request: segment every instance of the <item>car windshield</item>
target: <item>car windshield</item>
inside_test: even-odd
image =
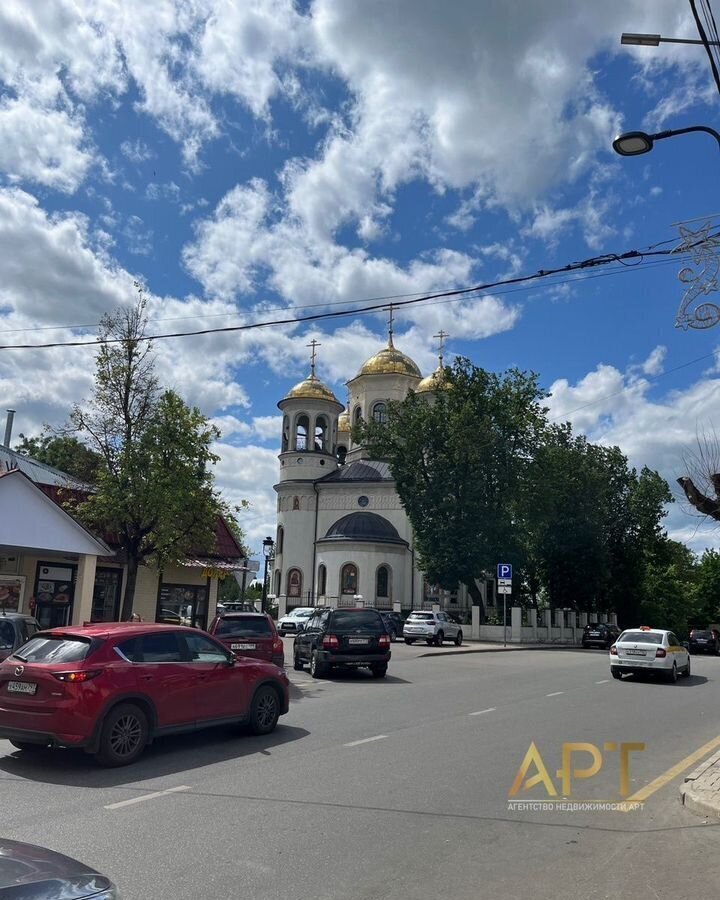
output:
[[[77,662],[85,659],[91,647],[91,640],[87,638],[38,634],[34,637],[11,657],[29,663],[56,663]]]
[[[375,612],[371,610],[339,610],[334,612],[332,619],[331,627],[340,631],[361,629],[375,633],[383,633],[385,629],[384,623],[379,615]]]
[[[220,636],[247,636],[268,637],[272,637],[272,628],[267,618],[258,616],[224,616],[218,622],[215,629],[215,635]]]
[[[696,638],[704,639],[708,639],[712,637],[712,632],[704,630],[702,631],[697,631],[697,630],[692,633],[691,637]]]
[[[4,620],[0,619],[0,649],[6,650],[13,648],[15,641],[15,629],[12,623],[6,619]]]
[[[647,643],[661,645],[663,641],[663,634],[659,633],[636,631],[629,631],[622,634],[618,640],[619,643]]]
[[[309,618],[313,614],[314,610],[312,609],[298,609],[293,611],[288,615],[299,618]]]

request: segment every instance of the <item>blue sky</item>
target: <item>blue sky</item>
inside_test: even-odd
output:
[[[6,343],[91,338],[102,313],[134,300],[133,279],[146,283],[154,332],[176,331],[296,316],[380,296],[420,294],[484,282],[677,239],[676,222],[718,214],[719,153],[711,137],[695,135],[663,141],[646,157],[621,160],[610,147],[617,131],[715,125],[719,98],[702,47],[626,48],[618,42],[622,30],[696,37],[685,0],[607,0],[602,4],[552,0],[417,2],[158,0],[153,4],[104,0],[7,0],[0,7],[0,319]],[[417,305],[398,312],[395,341],[427,372],[434,368],[434,335],[441,326],[450,333],[448,350],[495,370],[515,366],[540,372],[554,418],[568,418],[595,441],[620,444],[635,466],[650,465],[674,482],[701,433],[718,422],[717,329],[681,331],[673,327],[683,288],[676,275],[684,263],[672,259],[489,293],[459,302]],[[228,499],[252,501],[245,524],[253,542],[273,531],[278,434],[276,401],[307,372],[307,341],[320,339],[319,373],[344,401],[344,382],[385,342],[383,315],[353,316],[329,322],[160,342],[156,348],[161,379],[216,420],[223,432],[217,478]],[[0,352],[0,389],[6,405],[17,409],[17,431],[36,434],[45,422],[57,426],[91,389],[92,351],[59,348]],[[678,501],[667,520],[672,534],[698,549],[716,542],[716,533]]]

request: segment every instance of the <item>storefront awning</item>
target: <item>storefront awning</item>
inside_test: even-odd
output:
[[[207,577],[217,577],[224,578],[230,573],[247,571],[251,571],[247,566],[243,564],[243,560],[214,559],[210,558],[197,557],[195,558],[187,558],[179,563],[179,565],[190,568],[198,568],[203,570],[203,574]]]

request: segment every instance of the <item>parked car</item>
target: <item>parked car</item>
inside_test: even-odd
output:
[[[314,679],[322,677],[333,668],[369,668],[375,678],[385,677],[391,656],[390,639],[381,616],[377,610],[369,608],[354,608],[340,609],[320,608],[315,611],[302,632],[295,637],[293,652],[295,670],[301,670],[306,662]]]
[[[269,615],[255,612],[226,612],[214,618],[207,631],[237,656],[263,659],[281,667],[284,667],[284,646],[273,621]]]
[[[312,607],[298,607],[278,620],[277,626],[280,633],[284,635],[290,633],[295,634],[303,630],[312,614],[316,610]]]
[[[117,889],[110,879],[83,863],[64,855],[43,847],[8,839],[0,839],[0,896],[25,900],[55,900],[60,897],[69,900],[117,900],[119,896]]]
[[[252,601],[228,601],[221,605],[223,607],[222,611],[227,612],[255,612],[258,610]],[[220,611],[221,604],[217,604],[218,611]]]
[[[624,674],[658,674],[673,682],[681,675],[687,677],[691,674],[690,653],[681,643],[672,631],[642,627],[624,631],[610,649],[609,654],[611,675],[616,679],[621,679]]]
[[[40,628],[38,620],[31,616],[13,612],[0,614],[0,660],[4,660],[16,649],[28,641]]]
[[[456,646],[461,646],[463,639],[462,626],[452,621],[450,617],[442,611],[438,612],[412,611],[405,622],[403,630],[403,636],[406,644],[412,645],[418,640],[425,640],[428,645],[441,646],[444,640],[453,640]]]
[[[710,653],[716,656],[720,651],[720,636],[717,631],[706,629],[692,629],[690,632],[688,645],[690,653]]]
[[[616,641],[621,632],[618,626],[610,623],[589,623],[584,629],[581,641],[582,647],[586,649],[593,646],[600,647],[607,649]]]
[[[37,632],[30,641],[0,664],[0,738],[8,739],[18,750],[31,751],[43,746],[84,748],[106,767],[132,764],[154,738],[164,734],[195,730],[217,724],[246,723],[254,734],[266,734],[274,730],[279,716],[288,712],[289,681],[283,669],[258,659],[238,658],[214,638],[196,629],[158,624],[101,623],[87,626],[72,626]]]
[[[402,635],[403,627],[404,622],[399,612],[379,610],[380,614],[384,622],[390,638],[391,642],[395,642],[398,636]]]

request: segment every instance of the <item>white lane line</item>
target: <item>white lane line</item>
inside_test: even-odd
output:
[[[599,684],[609,683],[609,679],[606,679],[604,680],[597,681],[594,683]]]
[[[558,692],[554,692],[546,694],[547,697],[551,697],[556,696],[563,694],[564,694],[564,691],[556,691]]]
[[[377,735],[372,737],[371,737],[347,743],[342,746],[346,747],[354,747],[360,745],[385,739],[388,735]]]
[[[470,713],[469,716],[477,716],[495,711],[496,711],[496,708],[492,707],[494,708],[489,708]]]
[[[191,790],[190,786],[181,785],[176,787],[143,795],[138,797],[103,806],[105,810],[110,810],[117,809],[160,797],[168,795],[173,793]]]

